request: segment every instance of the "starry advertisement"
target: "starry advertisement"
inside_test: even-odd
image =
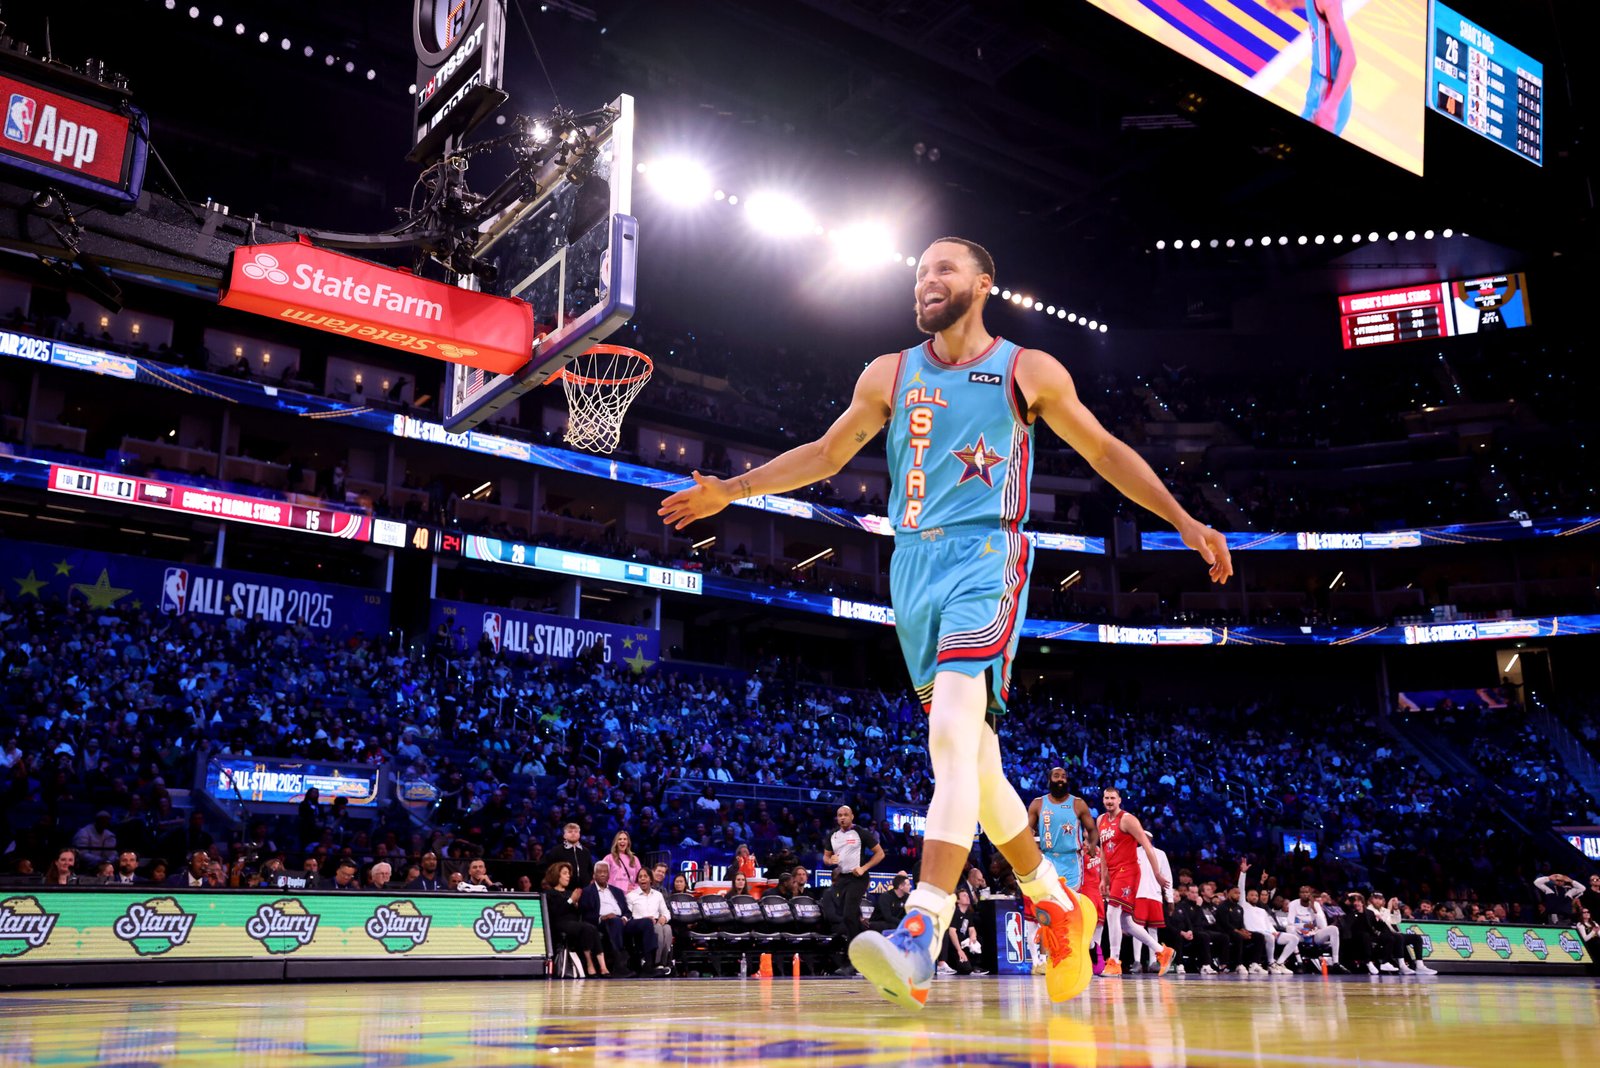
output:
[[[380,959],[399,957],[545,957],[547,950],[542,898],[535,896],[363,894],[299,894],[287,897],[280,891],[218,893],[147,887],[84,892],[25,889],[0,898],[0,966],[34,963],[275,958]]]
[[[19,541],[0,540],[0,559],[8,593],[15,599],[81,598],[93,609],[142,609],[154,615],[224,621],[236,610],[242,617],[276,627],[299,623],[321,632],[383,634],[388,628],[388,594],[346,586]]]
[[[463,652],[478,648],[482,642],[495,653],[523,654],[536,659],[570,660],[594,656],[602,664],[624,664],[638,674],[652,667],[659,659],[660,634],[657,630],[445,600],[434,600],[430,610],[430,631],[437,632],[441,626],[447,630],[456,649]]]

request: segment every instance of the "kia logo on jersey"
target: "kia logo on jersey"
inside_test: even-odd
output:
[[[969,382],[980,384],[1000,385],[1003,381],[1003,376],[995,373],[980,372],[974,371],[969,374]]]
[[[165,571],[162,586],[160,608],[161,614],[172,615],[183,615],[186,609],[189,584],[189,572],[183,567],[167,567]]]
[[[8,139],[26,144],[31,143],[37,109],[37,104],[34,99],[19,93],[13,93],[10,98],[5,118],[4,133]]]
[[[501,614],[497,612],[485,612],[482,619],[482,637],[489,641],[495,653],[501,652],[503,622]]]

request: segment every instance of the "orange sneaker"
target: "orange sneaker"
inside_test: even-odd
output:
[[[1123,971],[1120,960],[1108,960],[1105,965],[1102,976],[1119,978],[1123,976]]]
[[[1099,919],[1091,902],[1069,889],[1064,880],[1059,882],[1060,897],[1053,893],[1050,897],[1033,903],[1039,943],[1047,956],[1046,979],[1050,998],[1056,1002],[1067,1001],[1081,994],[1087,987],[1093,975],[1093,959],[1088,946],[1089,936]]]
[[[1165,975],[1176,956],[1176,950],[1171,947],[1164,947],[1157,955],[1157,959],[1159,966],[1158,975],[1163,976]]]

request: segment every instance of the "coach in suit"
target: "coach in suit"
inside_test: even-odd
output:
[[[624,894],[617,888],[609,885],[609,863],[603,860],[593,866],[593,880],[581,891],[579,909],[583,920],[599,928],[605,938],[608,967],[613,977],[626,978],[636,974],[627,967],[628,947],[630,942],[643,967],[649,969],[657,954],[657,939],[653,923],[648,919],[634,919]]]

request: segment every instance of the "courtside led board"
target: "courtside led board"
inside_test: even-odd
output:
[[[1232,82],[1413,173],[1422,174],[1425,108],[1418,94],[1426,91],[1424,68],[1428,22],[1426,0],[1090,0],[1095,6]]]
[[[1427,102],[1434,110],[1542,167],[1544,65],[1435,0],[1430,13]]]

